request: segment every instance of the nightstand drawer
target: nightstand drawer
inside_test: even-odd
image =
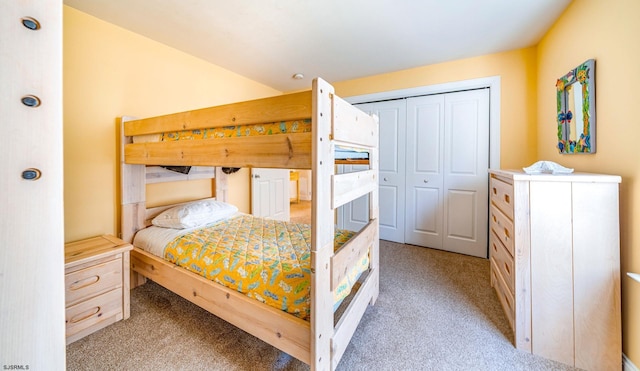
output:
[[[122,286],[122,258],[118,258],[96,265],[85,268],[65,275],[66,305],[68,306],[82,300]]]
[[[515,284],[514,259],[509,254],[498,238],[492,232],[490,236],[490,256],[493,262],[499,271],[507,286],[511,294],[515,292],[514,288]]]
[[[514,226],[512,221],[499,210],[493,203],[490,207],[490,227],[497,237],[502,243],[511,256],[514,256],[514,245],[513,236]]]
[[[122,308],[123,304],[122,289],[116,289],[93,298],[79,303],[73,306],[68,307],[66,311],[66,324],[67,344],[77,339],[75,335],[83,336],[96,330],[102,328],[123,318]]]

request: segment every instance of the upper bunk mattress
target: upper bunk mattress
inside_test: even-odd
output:
[[[133,245],[220,284],[243,293],[257,300],[306,320],[310,319],[310,297],[311,279],[310,262],[311,230],[310,225],[286,222],[256,217],[249,215],[240,214],[205,227],[186,230],[179,230],[152,226],[139,231],[135,237]],[[334,292],[334,303],[338,304],[348,295],[361,273],[368,269],[369,261],[366,253]],[[334,246],[336,250],[350,239],[355,233],[350,231],[336,230]]]

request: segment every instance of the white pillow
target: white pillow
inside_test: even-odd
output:
[[[204,200],[196,201],[177,206],[170,209],[166,210],[157,216],[152,220],[152,224],[156,226],[168,228],[179,229],[191,228],[212,223],[226,218],[234,214],[238,211],[237,207],[233,205],[219,201],[210,199]]]

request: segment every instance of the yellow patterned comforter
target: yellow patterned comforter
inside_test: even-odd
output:
[[[216,282],[245,294],[262,302],[306,320],[310,319],[310,291],[311,285],[310,262],[311,231],[309,225],[284,222],[244,215],[240,215],[176,238],[166,246],[164,253],[165,259]],[[360,274],[368,268],[369,260],[366,254],[351,271],[333,295],[336,305],[346,297]],[[336,230],[334,249],[339,248],[353,236],[355,232]]]

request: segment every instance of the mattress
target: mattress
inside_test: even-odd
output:
[[[187,140],[221,138],[256,136],[270,135],[292,133],[306,133],[311,132],[311,119],[303,120],[285,121],[260,124],[251,124],[202,129],[186,130],[156,134],[133,136],[133,143]]]
[[[134,241],[135,246],[202,276],[271,306],[287,312],[305,320],[310,319],[310,299],[311,279],[310,262],[311,230],[310,225],[272,220],[244,214],[239,214],[227,219],[204,227],[182,230],[151,226],[140,231],[136,235]],[[369,262],[368,255],[364,254],[334,292],[334,309],[348,295],[361,273],[368,269]],[[353,236],[354,232],[336,229],[334,246],[336,250]]]

